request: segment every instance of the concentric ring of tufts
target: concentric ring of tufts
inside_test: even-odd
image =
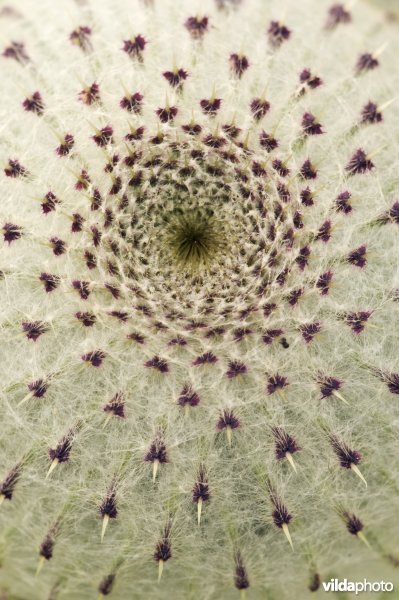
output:
[[[210,149],[199,139],[195,144],[189,139],[178,146],[165,138],[154,150],[146,152],[147,139],[130,146],[129,155],[140,156],[133,169],[124,168],[119,171],[121,203],[113,212],[111,228],[105,220],[101,228],[95,215],[96,227],[101,239],[97,247],[92,244],[85,251],[96,256],[96,263],[101,267],[105,283],[118,286],[126,300],[137,292],[144,301],[148,299],[164,314],[185,308],[187,319],[198,317],[198,312],[204,316],[216,298],[225,316],[239,302],[244,306],[261,306],[266,292],[275,293],[278,277],[287,272],[295,258],[295,249],[301,243],[298,235],[294,241],[293,215],[299,202],[284,203],[276,191],[276,186],[282,185],[272,172],[268,174],[256,160],[256,154],[248,148],[244,149],[232,143],[227,158],[218,150]],[[190,307],[196,305],[196,314],[190,314]],[[110,153],[118,152],[118,146],[114,144]],[[85,219],[90,223],[90,212]]]

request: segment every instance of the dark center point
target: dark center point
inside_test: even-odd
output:
[[[206,267],[213,263],[219,252],[223,248],[225,240],[223,225],[211,216],[193,212],[193,213],[176,216],[171,219],[168,224],[166,238],[166,243],[169,250],[177,264],[189,270],[197,270],[201,268]]]

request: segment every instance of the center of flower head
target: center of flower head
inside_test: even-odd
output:
[[[194,273],[211,265],[213,261],[217,260],[226,248],[226,242],[224,228],[221,222],[214,218],[212,210],[206,212],[193,210],[186,214],[183,210],[179,215],[172,215],[168,220],[165,238],[165,245],[176,265]]]

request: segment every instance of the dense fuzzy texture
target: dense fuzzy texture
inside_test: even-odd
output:
[[[242,592],[254,600],[307,599],[332,577],[399,583],[398,471],[397,460],[399,381],[399,276],[398,107],[392,103],[399,85],[397,26],[364,2],[347,7],[318,0],[272,0],[206,0],[200,4],[183,0],[58,0],[17,0],[0,8],[2,42],[0,260],[1,380],[0,597],[9,600],[89,600],[99,594],[117,599],[232,600]]]

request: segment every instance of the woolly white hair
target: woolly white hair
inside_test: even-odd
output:
[[[252,599],[308,598],[332,577],[391,581],[399,586],[398,470],[397,466],[399,367],[397,355],[399,279],[398,112],[394,99],[399,85],[397,28],[370,5],[360,2],[335,14],[326,0],[273,1],[93,0],[16,0],[0,9],[3,51],[1,105],[1,220],[4,242],[0,248],[1,376],[2,422],[0,488],[1,549],[0,594],[7,600],[112,598],[226,600],[245,593]],[[87,102],[83,93],[96,82],[99,97]],[[137,111],[119,104],[139,92]],[[182,68],[186,75],[172,84],[162,73],[177,74]],[[304,114],[311,114],[313,130],[304,128]],[[223,100],[213,111],[199,103]],[[77,186],[84,169],[91,181]],[[54,239],[62,240],[64,252],[56,252]],[[181,127],[198,125],[194,137]],[[266,136],[279,142],[277,147],[267,147]],[[305,201],[302,192],[309,186],[312,199]],[[303,171],[308,158],[314,173]],[[64,135],[74,136],[69,148]],[[103,238],[94,244],[96,230]]]

